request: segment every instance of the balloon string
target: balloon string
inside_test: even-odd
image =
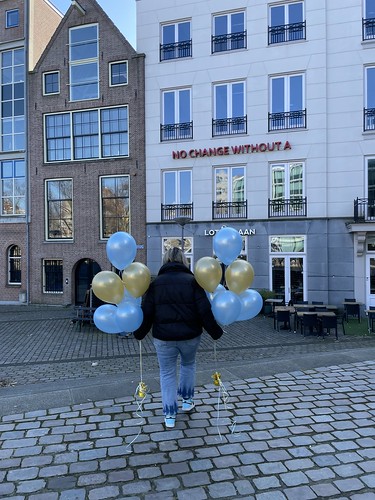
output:
[[[143,411],[143,404],[146,399],[148,391],[148,387],[143,381],[143,373],[142,350],[142,341],[139,341],[139,346],[140,362],[139,360],[140,368],[140,381],[135,390],[134,395],[135,401],[136,399],[137,408],[135,412],[136,416],[139,418],[139,422],[134,425],[139,425],[139,429],[137,435],[132,439],[130,443],[127,444],[127,449],[130,450],[131,445],[135,442],[140,435],[142,430],[142,426],[144,422]]]
[[[220,429],[219,425],[220,421],[220,406],[222,401],[224,409],[227,413],[229,410],[228,404],[229,398],[229,394],[221,380],[221,375],[217,369],[217,357],[216,342],[214,342],[214,363],[216,367],[216,370],[213,376],[215,386],[218,385],[217,415],[216,422],[219,439],[222,441],[223,438]],[[236,419],[234,417],[230,417],[230,422],[229,429],[231,434],[235,434],[236,423]]]

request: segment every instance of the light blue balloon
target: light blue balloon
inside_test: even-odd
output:
[[[107,242],[106,249],[107,256],[112,265],[119,270],[122,270],[132,263],[136,256],[137,246],[134,238],[128,233],[119,231],[115,233],[111,236]]]
[[[123,304],[127,302],[131,302],[136,305],[139,306],[141,306],[142,301],[142,297],[135,297],[130,294],[125,288],[124,291],[124,296],[121,302],[121,303],[118,304],[119,307]]]
[[[216,294],[212,302],[212,311],[217,322],[223,325],[228,325],[236,321],[240,313],[241,309],[241,302],[238,295],[231,291],[227,290]]]
[[[106,333],[112,334],[116,334],[121,332],[117,324],[117,306],[110,304],[105,304],[98,307],[95,311],[93,316],[93,320],[96,327],[100,330]]]
[[[247,289],[239,295],[241,303],[241,311],[236,321],[248,320],[253,318],[261,311],[263,304],[263,300],[261,295],[255,290],[251,289]]]
[[[138,329],[141,325],[143,320],[143,312],[140,306],[136,305],[134,302],[129,301],[123,302],[117,307],[116,322],[121,332],[131,333]]]
[[[238,231],[232,228],[228,227],[223,227],[217,232],[213,238],[213,248],[214,252],[220,261],[226,265],[230,264],[240,255],[242,248],[242,238]]]
[[[207,291],[206,290],[206,294],[211,304],[214,298],[217,294],[226,290],[224,286],[220,284],[219,284],[216,289],[212,293]]]

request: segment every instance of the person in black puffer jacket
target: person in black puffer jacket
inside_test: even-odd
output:
[[[177,398],[179,394],[182,398],[182,411],[189,412],[194,408],[194,397],[196,354],[200,341],[203,327],[215,341],[220,338],[223,332],[222,328],[217,324],[211,309],[211,305],[203,288],[198,284],[189,268],[185,257],[179,248],[173,247],[165,253],[162,266],[156,278],[150,285],[142,301],[142,307],[144,318],[141,326],[133,333],[136,339],[141,340],[145,337],[151,328],[160,369],[160,379],[163,409],[166,427],[174,427],[178,407]],[[180,354],[181,361],[179,385],[177,389],[177,361]]]

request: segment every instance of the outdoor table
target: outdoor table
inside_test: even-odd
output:
[[[317,315],[318,319],[324,316],[329,316],[333,317],[337,315],[336,314],[334,311],[296,311],[296,316],[297,324],[298,326],[298,319],[303,318],[303,315]],[[296,332],[296,327],[295,330]]]
[[[271,298],[265,300],[265,303],[271,304],[272,306],[272,315],[274,315],[275,311],[275,306],[283,304],[283,299]]]
[[[276,328],[276,313],[279,311],[289,311],[294,317],[295,311],[296,313],[294,306],[285,306],[275,305],[274,310],[274,328]],[[295,327],[295,317],[293,318],[294,324]]]
[[[306,310],[317,307],[317,308],[321,308],[324,307],[329,311],[335,311],[339,308],[335,305],[327,304],[295,304],[294,306],[297,311],[301,311]]]

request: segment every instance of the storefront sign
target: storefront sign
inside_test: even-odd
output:
[[[211,148],[194,149],[186,150],[172,151],[172,159],[198,158],[218,156],[235,155],[270,152],[275,151],[283,151],[292,149],[291,145],[289,141],[281,142],[283,141],[277,141],[270,143],[247,144],[235,146],[223,146]]]
[[[241,236],[248,236],[255,235],[256,231],[255,229],[239,229],[238,231]],[[204,236],[213,236],[221,229],[206,229],[204,232]]]

